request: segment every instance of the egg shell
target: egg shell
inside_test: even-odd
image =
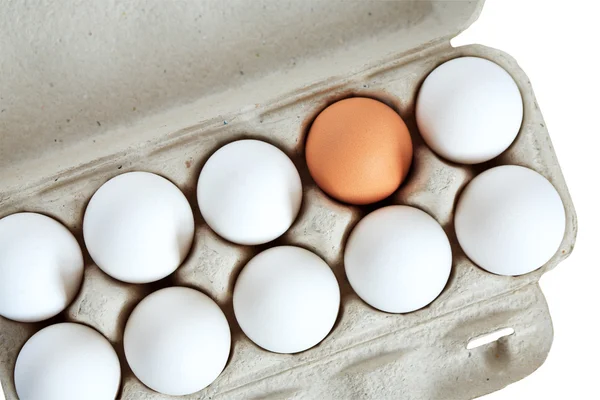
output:
[[[543,266],[557,251],[563,239],[566,223],[564,206],[559,194],[549,181],[537,172],[524,167],[508,165],[490,169],[475,177],[464,189],[457,204],[454,221],[457,237],[461,247],[469,258],[480,267],[495,274],[514,276],[529,273]]]
[[[339,311],[340,303],[340,291],[336,278],[327,264],[319,257],[310,251],[294,246],[281,246],[269,249],[260,253],[248,262],[237,279],[233,294],[233,305],[236,318],[242,330],[256,344],[269,351],[280,353],[296,353],[309,349],[323,340],[333,327]]]
[[[106,182],[94,193],[86,209],[83,222],[83,233],[86,246],[94,262],[106,273],[116,279],[130,283],[146,283],[156,281],[167,276],[177,269],[187,255],[192,244],[195,230],[193,214],[189,203],[179,188],[165,178],[152,173],[136,171],[119,175]]]
[[[523,118],[523,101],[518,87],[510,75],[500,66],[483,58],[473,57],[460,57],[443,63],[430,73],[421,86],[416,103],[416,119],[419,130],[426,143],[439,155],[453,162],[465,164],[475,164],[487,161],[499,155],[509,147],[518,134]]]
[[[130,316],[125,327],[123,343],[126,359],[136,377],[153,390],[169,395],[184,395],[196,392],[206,387],[216,379],[224,368],[228,360],[231,344],[231,335],[228,322],[218,305],[206,295],[193,289],[182,287],[169,287],[150,294],[139,303]]]
[[[84,262],[82,253],[77,241],[68,229],[54,219],[41,214],[25,212],[13,214],[0,219],[0,315],[16,321],[27,322],[35,322],[45,320],[58,314],[70,304],[79,290],[83,277]]]
[[[256,245],[272,241],[282,235],[291,225],[299,212],[302,201],[302,183],[296,167],[286,154],[273,145],[257,140],[239,140],[223,146],[210,157],[202,169],[198,182],[197,193],[199,207],[203,217],[209,226],[220,236],[232,242],[247,245]]]
[[[306,142],[305,151],[306,160],[311,176],[322,190],[339,201],[359,205],[374,203],[391,195],[399,186],[406,176],[411,165],[413,148],[409,131],[401,117],[389,106],[377,100],[361,97],[355,97],[339,101],[329,106],[320,113],[311,125]]]
[[[15,386],[20,400],[102,400],[115,399],[119,390],[121,371],[118,356],[108,340],[95,330],[84,325],[73,323],[61,323],[46,327],[35,334],[25,343],[18,356],[15,367],[14,378]]]
[[[345,269],[349,282],[360,298],[370,305],[380,310],[392,313],[408,313],[424,307],[433,301],[443,290],[449,278],[452,264],[452,254],[449,241],[442,227],[428,214],[416,208],[407,206],[389,206],[374,211],[361,220],[352,231],[346,245],[344,256]]]

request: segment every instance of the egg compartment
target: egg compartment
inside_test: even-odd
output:
[[[232,330],[232,351],[227,366],[217,380],[204,390],[181,398],[198,399],[376,398],[437,399],[463,399],[487,394],[528,375],[544,362],[552,341],[552,327],[547,305],[537,283],[541,275],[568,256],[574,243],[576,228],[575,212],[528,79],[513,59],[501,52],[481,46],[451,47],[448,40],[439,40],[355,72],[292,91],[270,101],[192,125],[132,148],[53,174],[15,190],[0,190],[1,216],[24,210],[45,213],[64,223],[77,236],[87,259],[81,292],[63,314],[37,325],[18,323],[0,317],[0,377],[8,400],[16,399],[12,373],[18,352],[28,338],[44,326],[61,321],[79,322],[91,326],[107,337],[116,348],[122,364],[122,386],[119,399],[156,399],[169,398],[145,387],[130,371],[124,357],[122,343],[124,324],[136,304],[147,294],[164,286],[181,285],[195,288],[211,296],[225,312]],[[95,266],[83,246],[82,225],[84,207],[100,185],[117,174],[140,169],[165,176],[182,189],[193,208],[197,231],[192,249],[182,266],[167,278],[153,284],[131,285],[112,279]],[[495,276],[473,265],[458,246],[452,224],[453,210],[458,194],[471,178],[493,165],[514,164],[530,167],[549,179],[561,195],[567,214],[567,228],[559,252],[541,269],[520,277]],[[382,203],[369,207],[346,206],[329,198],[314,184],[307,170],[303,154],[304,139],[310,123],[317,113],[333,101],[350,96],[368,96],[385,102],[399,112],[409,127],[414,145],[414,159],[408,178],[398,191]],[[389,204],[407,204],[423,209],[441,223],[450,240],[453,254],[452,275],[443,293],[430,306],[409,314],[389,314],[373,309],[356,296],[345,277],[342,260],[344,244],[353,226],[371,209]],[[414,123],[414,103],[420,85],[430,71],[443,62],[459,56],[479,56],[498,63],[515,78],[524,99],[524,117],[520,133],[510,149],[484,165],[462,166],[440,159],[423,142]],[[282,244],[298,245],[316,253],[332,267],[341,288],[341,310],[332,332],[316,347],[294,355],[274,354],[259,348],[242,333],[233,314],[231,291],[240,270],[249,259],[263,249]],[[237,246],[218,237],[201,218],[196,201],[196,184],[201,168],[211,154],[226,143],[243,138],[255,138],[274,144],[290,156],[301,174],[304,189],[302,209],[296,221],[282,238],[263,246]],[[470,339],[507,327],[514,329],[514,333],[489,344],[467,350]],[[477,13],[471,4],[465,9]]]

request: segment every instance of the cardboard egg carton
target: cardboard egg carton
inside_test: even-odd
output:
[[[23,210],[45,213],[64,223],[77,236],[87,259],[81,293],[65,311],[51,320],[35,324],[18,323],[0,317],[0,378],[7,400],[17,399],[12,374],[18,352],[27,339],[44,326],[61,321],[80,322],[99,330],[115,347],[122,363],[121,399],[168,399],[144,386],[132,373],[125,360],[122,341],[124,325],[132,309],[146,295],[159,288],[175,285],[189,286],[210,295],[226,313],[232,332],[232,353],[223,374],[207,388],[183,399],[338,399],[355,398],[431,400],[436,399],[468,399],[492,392],[533,373],[545,360],[554,336],[547,305],[538,285],[539,277],[568,256],[574,245],[577,224],[573,205],[527,76],[509,55],[480,45],[452,48],[449,40],[476,20],[484,1],[303,2],[267,0],[248,2],[182,2],[168,7],[154,0],[144,6],[119,4],[108,10],[100,2],[72,7],[56,4],[32,11],[13,7],[0,20],[0,29],[16,54],[34,54],[28,58],[2,61],[12,67],[0,79],[4,111],[0,117],[0,217]],[[154,172],[171,180],[184,192],[194,211],[197,232],[190,255],[175,273],[158,282],[141,286],[112,280],[93,263],[83,246],[82,221],[87,201],[104,182],[117,174],[137,170]],[[565,237],[555,256],[541,269],[520,277],[495,276],[475,266],[460,249],[453,229],[453,210],[460,191],[475,175],[495,165],[520,164],[541,173],[557,188],[567,215]],[[310,121],[330,103],[349,96],[367,96],[383,101],[399,112],[410,130],[414,146],[414,161],[407,179],[396,193],[380,204],[365,207],[349,206],[333,201],[316,186],[308,173],[302,149]],[[453,262],[451,277],[442,294],[430,306],[409,314],[389,314],[373,309],[357,297],[346,279],[343,266],[344,244],[354,225],[371,210],[389,204],[406,204],[425,210],[442,225],[452,244]],[[341,288],[341,311],[332,332],[315,348],[293,355],[273,354],[254,345],[241,331],[233,315],[232,292],[236,277],[246,262],[263,249],[282,244],[298,245],[317,253],[332,267]],[[436,66],[461,55],[486,58],[505,68],[516,81],[524,100],[524,120],[516,141],[500,156],[484,164],[467,166],[450,163],[437,156],[424,144],[415,125],[414,106],[420,84]],[[196,203],[196,183],[203,164],[222,145],[241,138],[255,138],[274,144],[290,156],[302,176],[304,191],[301,213],[286,235],[264,246],[238,246],[219,238],[203,221]],[[514,329],[513,334],[473,349],[470,340],[504,328]],[[20,14],[31,29],[24,32],[13,14]]]

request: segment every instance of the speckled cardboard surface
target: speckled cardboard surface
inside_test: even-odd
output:
[[[86,254],[85,279],[80,293],[67,310],[54,319],[38,324],[22,324],[0,318],[0,377],[7,399],[16,399],[12,373],[17,354],[24,342],[43,326],[63,320],[86,323],[104,334],[115,345],[124,370],[120,399],[158,399],[167,397],[149,390],[134,377],[123,358],[122,333],[127,316],[143,296],[163,286],[184,285],[201,290],[215,300],[227,315],[232,331],[232,354],[225,370],[211,386],[184,399],[315,399],[468,399],[494,391],[530,374],[544,362],[554,336],[548,308],[537,283],[542,274],[554,267],[572,251],[576,230],[575,212],[528,78],[509,55],[479,45],[451,48],[449,40],[476,19],[483,2],[450,1],[334,2],[180,2],[168,8],[158,1],[148,1],[142,7],[116,3],[69,6],[44,2],[34,9],[9,3],[0,19],[2,57],[0,133],[0,217],[22,210],[42,212],[64,222],[83,244],[81,226],[86,203],[101,183],[125,171],[144,170],[162,174],[180,187],[194,208],[197,234],[190,255],[177,271],[158,283],[136,286],[116,281],[100,271]],[[337,99],[357,95],[380,99],[397,110],[409,126],[415,147],[413,165],[407,181],[383,204],[407,204],[422,208],[442,224],[451,241],[454,258],[451,279],[440,297],[426,308],[410,314],[394,315],[374,310],[359,299],[347,283],[342,264],[343,244],[354,224],[374,207],[350,207],[331,200],[312,182],[303,158],[303,142],[308,124],[321,109]],[[549,179],[559,191],[568,215],[564,241],[552,260],[539,270],[517,278],[492,275],[472,265],[458,246],[452,225],[453,209],[458,194],[472,177],[489,167],[506,164],[529,166]],[[342,308],[332,333],[316,348],[294,355],[273,354],[260,349],[244,336],[232,315],[231,292],[239,270],[258,251],[277,244],[295,244],[316,252],[333,268],[341,288]],[[504,67],[515,79],[524,98],[524,120],[517,140],[503,155],[483,165],[463,166],[443,161],[424,145],[414,123],[414,101],[420,84],[429,72],[444,61],[464,55],[484,57]],[[195,188],[202,165],[217,148],[232,140],[252,137],[272,142],[290,156],[301,173],[304,188],[303,207],[297,220],[284,236],[269,245],[254,247],[232,245],[214,234],[202,219],[196,205]],[[469,351],[465,346],[471,338],[505,327],[514,327],[515,334]]]

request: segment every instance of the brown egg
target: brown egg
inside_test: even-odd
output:
[[[411,163],[413,151],[411,138],[405,123],[395,111],[384,103],[368,98],[355,97],[342,100],[330,105],[317,116],[310,129],[306,143],[305,154],[308,167],[313,178],[321,189],[334,198],[347,203],[360,205],[376,202],[389,196],[397,189],[407,175]]]

